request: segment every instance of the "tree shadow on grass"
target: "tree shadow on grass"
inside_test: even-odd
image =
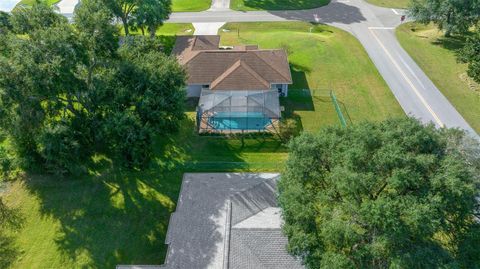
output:
[[[1,231],[0,234],[0,267],[1,269],[5,268],[9,268],[9,267],[16,259],[20,253],[19,252],[18,248],[13,244],[14,240],[14,238],[10,236],[6,236],[1,234]]]
[[[266,10],[296,10],[309,9],[318,7],[323,6],[329,3],[329,0],[244,0],[244,5],[250,8]]]
[[[62,178],[50,176],[30,175],[25,182],[29,191],[39,199],[41,212],[58,220],[60,225],[55,234],[55,244],[65,257],[66,263],[81,268],[113,268],[119,264],[163,264],[167,249],[165,241],[170,215],[175,209],[184,172],[221,171],[249,167],[241,165],[246,162],[240,156],[242,150],[229,139],[206,139],[194,134],[194,121],[186,118],[179,133],[165,137],[160,136],[155,147],[156,159],[149,168],[142,171],[131,171],[111,166],[100,171],[95,171],[96,176],[89,176],[73,178]],[[235,167],[218,165],[204,167],[200,165],[189,166],[188,164],[200,164],[206,161],[218,161],[221,160],[235,163]],[[254,148],[259,146],[252,143],[249,147]]]
[[[438,46],[440,46],[448,50],[453,51],[457,53],[460,49],[462,49],[467,39],[470,34],[466,34],[464,35],[458,35],[447,37],[443,36],[436,39],[431,43]]]
[[[23,217],[19,214],[18,210],[7,207],[3,202],[0,196],[0,268],[8,268],[17,258],[20,253],[19,249],[14,243],[14,238],[9,233],[13,231],[17,230],[21,228],[24,222]]]

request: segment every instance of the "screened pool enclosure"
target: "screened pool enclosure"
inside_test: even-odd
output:
[[[199,133],[238,133],[251,132],[274,131],[278,128],[278,122],[281,116],[278,91],[274,90],[268,91],[222,91],[202,90],[197,111],[197,126]]]

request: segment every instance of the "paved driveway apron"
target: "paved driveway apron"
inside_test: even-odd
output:
[[[171,15],[170,22],[238,22],[261,21],[305,21],[323,23],[348,31],[360,41],[402,107],[407,114],[415,117],[426,123],[432,122],[438,126],[456,127],[466,130],[478,138],[476,133],[425,74],[400,45],[395,37],[394,30],[400,23],[401,11],[373,6],[361,0],[348,0],[342,1],[334,0],[328,5],[317,9],[293,11],[261,11],[243,12],[227,10],[210,11],[193,13],[175,13]]]

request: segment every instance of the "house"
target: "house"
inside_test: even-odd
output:
[[[289,254],[286,249],[287,239],[282,233],[281,229],[282,221],[281,214],[276,201],[276,183],[279,178],[279,174],[219,173],[184,174],[176,212],[171,215],[166,241],[168,248],[165,264],[161,266],[117,266],[117,269],[131,269],[135,268],[166,269],[303,269],[304,267],[299,260]]]
[[[220,36],[216,35],[206,35],[202,36],[178,36],[172,53],[177,57],[180,64],[186,68],[188,75],[187,83],[188,87],[187,95],[190,97],[200,97],[202,89],[206,89],[216,91],[227,90],[276,90],[283,96],[288,95],[288,85],[292,84],[292,79],[286,51],[282,49],[271,49],[265,50],[259,49],[257,45],[237,46],[226,48],[220,48]]]

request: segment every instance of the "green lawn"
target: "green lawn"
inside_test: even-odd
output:
[[[480,134],[480,86],[468,77],[466,73],[466,65],[457,62],[455,53],[462,45],[465,39],[462,37],[455,37],[447,38],[433,26],[427,26],[409,23],[405,24],[398,28],[396,34],[401,44],[439,89],[473,128]]]
[[[409,4],[410,4],[411,0],[365,0],[368,2],[374,5],[381,6],[381,7],[394,8],[404,9],[408,8]]]
[[[92,167],[90,177],[60,179],[52,176],[28,175],[25,179],[14,182],[3,195],[9,205],[17,209],[23,220],[23,227],[8,234],[11,238],[0,249],[3,268],[113,268],[117,264],[162,264],[166,253],[164,242],[170,214],[174,210],[184,172],[215,171],[282,171],[283,164],[287,157],[287,150],[281,141],[274,136],[257,136],[243,140],[201,136],[194,134],[195,100],[190,100],[188,116],[182,123],[180,133],[166,137],[159,135],[155,146],[156,157],[151,166],[143,171],[124,171],[111,167],[109,160],[97,159],[98,167]],[[328,89],[334,89],[350,121],[379,120],[392,116],[400,116],[404,114],[358,41],[346,32],[327,26],[315,26],[299,23],[265,23],[228,24],[224,27],[233,31],[222,33],[222,43],[227,44],[243,43],[258,44],[263,48],[282,47],[288,49],[294,80],[294,84],[288,98],[281,100],[286,109],[284,117],[294,119],[300,130],[315,131],[328,124],[340,124],[328,94]],[[306,88],[319,90],[294,90]],[[240,28],[238,39],[236,28]]]
[[[320,7],[328,4],[331,0],[231,0],[230,8],[234,10],[244,11],[267,10],[293,10],[310,9]]]
[[[172,11],[175,12],[186,12],[201,11],[209,9],[211,4],[211,0],[173,0],[172,3]]]
[[[17,6],[22,5],[32,5],[38,0],[21,0],[17,5]],[[41,0],[44,1],[49,5],[52,5],[57,3],[61,1],[62,0]]]
[[[159,27],[157,31],[157,33],[156,31],[157,36],[170,36],[187,35],[191,35],[194,33],[195,29],[191,23],[166,23]],[[124,36],[125,32],[122,24],[119,24],[118,27],[121,35]],[[140,30],[138,30],[134,31],[130,30],[130,34],[135,35],[140,35],[142,34]],[[149,36],[149,34],[146,30],[145,34]]]
[[[199,11],[203,11],[209,9],[211,4],[211,0],[173,0],[172,3],[172,11],[175,12],[184,12],[191,11],[189,12]],[[31,5],[37,0],[22,0],[16,5]],[[61,1],[62,0],[44,0],[47,4],[52,5],[57,3]]]
[[[165,47],[165,52],[169,53],[175,44],[176,36],[183,35],[191,35],[194,33],[195,29],[192,24],[188,23],[165,23],[158,29],[156,33],[157,37],[161,39]],[[124,25],[118,25],[119,31],[120,31],[120,35],[124,36],[125,32],[123,26]],[[140,35],[142,34],[140,30],[134,31],[130,30],[130,35]],[[145,35],[149,36],[149,33],[145,31]]]
[[[348,33],[332,27],[299,22],[289,22],[285,23],[228,23],[220,31],[224,45],[232,45],[240,43],[249,44],[259,44],[261,48],[283,48],[287,50],[294,82],[290,89],[312,89],[315,97],[307,99],[300,94],[290,90],[290,98],[285,100],[287,112],[291,111],[300,117],[301,124],[305,130],[316,130],[326,124],[338,123],[330,99],[325,97],[325,91],[334,90],[341,104],[348,121],[356,122],[367,120],[381,120],[391,116],[401,116],[403,112],[385,82],[381,77],[365,51],[358,41]],[[226,33],[224,29],[229,29]]]

